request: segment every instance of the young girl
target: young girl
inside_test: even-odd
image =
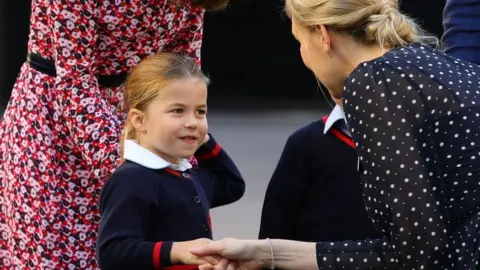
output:
[[[143,60],[130,74],[125,84],[125,104],[129,110],[126,125],[122,151],[124,160],[109,179],[100,194],[100,208],[101,218],[97,246],[98,261],[102,269],[162,269],[173,265],[198,263],[189,252],[188,248],[200,245],[212,237],[209,209],[235,202],[243,196],[246,184],[236,166],[227,154],[207,132],[207,88],[208,80],[191,58],[175,54],[162,53]],[[187,159],[194,155],[199,162],[199,168],[193,168]],[[195,265],[191,267],[181,269],[196,269]],[[189,240],[203,238],[195,241]]]
[[[228,4],[227,0],[69,0],[31,0],[30,30],[26,63],[22,66],[0,125],[0,266],[10,269],[76,269],[97,270],[94,247],[90,243],[96,242],[99,217],[97,195],[119,162],[118,145],[125,117],[123,106],[123,84],[126,75],[141,60],[158,52],[172,52],[186,54],[193,58],[200,64],[205,10],[221,9]],[[75,228],[67,233],[63,228]]]

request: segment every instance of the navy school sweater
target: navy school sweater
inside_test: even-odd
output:
[[[97,258],[101,269],[108,270],[113,269],[117,270],[126,269],[132,270],[153,269],[196,269],[196,266],[172,266],[170,259],[170,253],[173,241],[186,241],[201,238],[212,238],[209,209],[215,207],[226,205],[238,200],[243,196],[245,189],[245,183],[237,167],[224,150],[216,142],[211,136],[209,141],[198,149],[195,154],[200,167],[181,172],[170,169],[153,170],[127,160],[121,165],[116,170],[106,183],[100,195],[99,206],[101,217],[97,243]]]
[[[275,238],[314,242],[325,241],[359,240],[371,238],[377,238],[381,236],[373,227],[372,223],[368,216],[364,205],[361,184],[361,174],[358,169],[357,155],[353,141],[339,129],[331,128],[328,133],[324,134],[324,121],[318,120],[295,131],[288,139],[276,168],[268,186],[263,205],[259,238]]]

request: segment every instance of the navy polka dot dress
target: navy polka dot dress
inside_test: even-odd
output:
[[[479,258],[480,236],[479,228],[480,218],[480,67],[448,56],[419,44],[414,44],[404,48],[391,50],[382,57],[360,64],[346,81],[344,92],[344,109],[357,149],[364,173],[364,199],[369,214],[376,228],[384,233],[384,238],[359,242],[317,243],[318,266],[322,269],[475,269]]]

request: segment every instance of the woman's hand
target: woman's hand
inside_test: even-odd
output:
[[[221,258],[218,256],[202,256],[202,258],[197,257],[189,251],[192,248],[200,247],[203,245],[214,242],[212,240],[205,238],[201,238],[194,240],[190,241],[178,242],[174,242],[172,246],[170,255],[171,259],[171,263],[174,265],[178,264],[195,265],[200,265],[205,264],[216,265],[220,263]]]
[[[227,238],[219,241],[209,243],[190,249],[191,253],[202,259],[206,257],[215,256],[219,256],[223,259],[214,264],[210,263],[204,264],[199,267],[200,270],[253,270],[262,268],[262,264],[259,259],[263,256],[257,253],[257,247],[261,241],[240,240],[231,238]]]
[[[299,270],[318,270],[317,256],[316,251],[316,243],[312,242],[303,242],[277,239],[269,240],[241,240],[229,238],[209,243],[189,250],[200,259],[210,256],[218,256],[222,258],[218,263],[207,263],[199,266],[199,270],[254,270],[273,267],[284,269]],[[271,256],[275,256],[275,259]],[[218,257],[213,258],[218,259]]]

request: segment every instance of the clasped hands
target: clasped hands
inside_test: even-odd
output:
[[[253,250],[248,244],[248,240],[241,240],[230,238],[217,241],[213,241],[209,239],[204,238],[195,240],[183,242],[176,242],[172,247],[172,263],[179,263],[189,265],[198,265],[200,270],[254,270],[263,268],[262,264],[254,259],[255,255]]]

